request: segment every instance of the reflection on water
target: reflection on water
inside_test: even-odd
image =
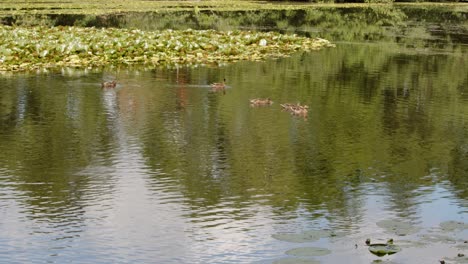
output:
[[[425,235],[439,234],[439,224],[446,220],[467,221],[468,130],[466,121],[468,117],[466,47],[440,54],[386,43],[360,45],[342,43],[335,48],[308,54],[298,54],[290,58],[258,63],[242,62],[220,68],[138,69],[129,68],[22,75],[0,79],[0,247],[0,258],[9,263],[43,262],[112,263],[116,262],[151,263],[269,263],[287,257],[286,250],[310,246],[330,249],[332,254],[313,258],[326,263],[369,263],[376,259],[363,244],[365,238],[407,240],[410,245],[401,252],[384,258],[399,263],[433,263],[440,259],[456,256],[467,231],[442,232],[452,240],[414,246]],[[298,233],[316,229],[331,229],[347,235],[298,244],[275,239],[272,235],[280,233]],[[396,237],[375,224],[380,220],[393,219],[412,223],[422,229],[418,234]],[[286,102],[306,104],[310,106],[307,120],[280,110],[280,104]],[[267,107],[250,107],[248,99],[270,97],[275,103]],[[212,91],[208,84],[227,78],[229,86],[225,93]],[[100,89],[101,80],[114,78],[119,82],[116,89]]]

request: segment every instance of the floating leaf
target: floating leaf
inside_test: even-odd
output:
[[[456,240],[453,238],[452,237],[441,234],[424,234],[420,236],[422,241],[426,242],[437,243],[442,243],[440,242],[449,243],[455,243]]]
[[[178,31],[174,30],[152,31],[147,31],[111,28],[52,27],[18,27],[0,26],[0,57],[2,61],[0,71],[32,70],[41,67],[51,67],[55,65],[68,66],[79,66],[83,67],[127,63],[178,64],[182,62],[186,64],[236,61],[243,60],[263,60],[269,57],[285,57],[298,50],[308,51],[323,47],[331,46],[330,42],[320,39],[314,39],[292,35],[284,35],[274,32],[259,32],[254,34],[247,31],[239,31],[225,32],[210,30],[190,30]]]
[[[377,221],[377,225],[382,228],[383,228],[388,232],[401,236],[409,235],[410,234],[416,233],[421,229],[409,223],[395,220],[383,220],[378,222]]]
[[[448,231],[453,231],[458,230],[462,231],[466,229],[468,229],[468,224],[467,224],[463,222],[451,221],[448,221],[440,223],[440,226],[443,230]]]
[[[319,240],[320,238],[331,237],[335,237],[339,235],[341,236],[344,234],[336,234],[335,232],[328,230],[309,230],[302,233],[281,233],[272,235],[272,237],[278,240],[290,242],[297,243],[309,242]]]
[[[306,256],[321,256],[330,254],[332,252],[329,250],[324,248],[312,247],[304,247],[300,248],[297,248],[286,251],[287,256],[288,255],[299,256],[299,257]]]
[[[280,259],[273,262],[273,264],[320,264],[320,262],[316,260],[312,259],[293,258],[282,258],[284,259]]]
[[[384,256],[388,254],[389,255],[394,254],[402,250],[401,249],[399,246],[392,244],[371,244],[368,249],[369,249],[370,252],[380,257]]]
[[[459,255],[461,256],[456,256],[449,258],[446,259],[451,262],[448,263],[459,264],[464,264],[468,263],[468,256],[466,256],[462,255],[464,256]]]

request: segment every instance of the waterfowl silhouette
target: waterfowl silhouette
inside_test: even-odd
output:
[[[293,104],[287,103],[285,104],[281,104],[281,107],[285,110],[295,115],[304,116],[304,117],[307,116],[309,107],[307,105]]]
[[[255,98],[250,100],[250,104],[253,106],[264,106],[273,104],[273,101],[269,98]]]
[[[226,80],[224,77],[223,82],[219,83],[212,83],[210,86],[214,89],[224,89],[226,86]]]
[[[102,82],[101,87],[104,88],[115,88],[117,83],[115,82],[117,81],[105,81],[107,82]]]

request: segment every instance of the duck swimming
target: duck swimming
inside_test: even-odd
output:
[[[210,86],[214,89],[224,89],[226,86],[226,80],[224,77],[223,82],[219,83],[212,83]]]
[[[269,98],[264,98],[266,99],[260,98],[250,99],[250,104],[253,106],[264,106],[273,104],[273,101]]]
[[[307,105],[293,104],[287,103],[285,104],[281,104],[282,108],[287,111],[295,115],[303,116],[307,116],[309,107]]]
[[[101,85],[102,88],[115,88],[117,83],[115,82],[117,81],[105,81],[107,82],[103,82]]]
[[[293,109],[292,112],[293,114],[301,116],[306,116],[308,113],[308,106],[306,105],[302,106],[300,106]]]

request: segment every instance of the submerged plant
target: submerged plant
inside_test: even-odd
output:
[[[295,35],[286,35],[274,32],[263,32],[233,31],[225,32],[210,30],[190,30],[177,31],[173,30],[153,31],[145,31],[134,29],[63,27],[18,27],[0,26],[0,71],[18,71],[52,67],[71,66],[82,67],[112,64],[145,64],[164,65],[187,64],[205,64],[246,60],[262,60],[268,57],[283,57],[297,51],[308,51],[333,46],[327,40],[302,37]]]

